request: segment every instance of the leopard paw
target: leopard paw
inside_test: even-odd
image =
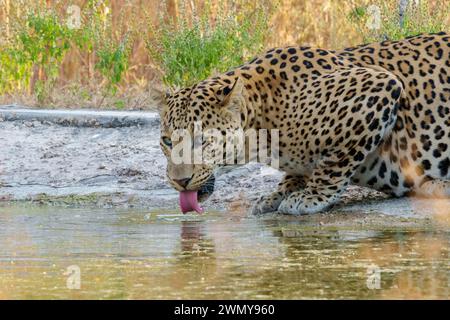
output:
[[[318,213],[326,210],[332,206],[336,201],[335,197],[324,199],[324,197],[320,195],[316,195],[310,194],[300,191],[301,192],[295,192],[293,193],[281,202],[278,208],[278,213],[297,215]]]
[[[271,212],[277,211],[278,208],[280,204],[284,198],[284,194],[281,192],[274,192],[274,193],[264,196],[260,197],[255,204],[252,209],[252,214],[258,215]]]

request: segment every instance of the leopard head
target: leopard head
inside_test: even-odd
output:
[[[181,191],[189,190],[198,192],[199,201],[205,199],[214,191],[215,170],[223,165],[217,161],[206,161],[203,155],[207,152],[213,153],[215,157],[220,156],[211,145],[213,141],[204,138],[203,132],[220,134],[221,138],[214,141],[215,147],[222,142],[222,150],[225,150],[226,131],[242,129],[245,121],[245,111],[244,86],[240,78],[227,78],[223,79],[213,78],[174,92],[165,94],[161,100],[160,114],[161,118],[160,133],[160,146],[167,160],[167,168],[166,173],[168,181],[176,190]],[[197,159],[194,152],[201,151],[202,157]],[[191,146],[190,150],[185,148]]]

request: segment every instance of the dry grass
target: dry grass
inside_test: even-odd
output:
[[[129,59],[129,66],[115,94],[105,93],[106,82],[94,67],[97,58],[94,53],[84,52],[78,49],[71,49],[66,55],[59,69],[59,73],[51,95],[45,100],[45,107],[76,107],[125,109],[146,109],[152,106],[150,94],[152,84],[160,78],[161,74],[145,48],[145,40],[152,36],[148,30],[148,22],[157,24],[159,15],[164,11],[168,12],[168,17],[176,18],[184,13],[179,11],[179,2],[184,0],[112,0],[104,2],[109,4],[112,23],[112,40],[119,41],[127,34],[133,34]],[[270,22],[271,27],[266,45],[267,48],[280,45],[295,44],[307,44],[327,48],[342,48],[363,42],[364,36],[348,18],[351,11],[356,7],[372,3],[367,0],[279,0]],[[52,8],[56,8],[63,16],[70,4],[76,4],[83,8],[88,0],[0,0],[0,45],[14,36],[13,22],[20,24],[26,4]],[[0,97],[0,104],[25,104],[31,106],[40,106],[35,95],[27,88]],[[234,7],[246,4],[242,1],[222,1],[225,7]],[[186,0],[197,8],[202,8],[203,1],[195,0]],[[387,0],[383,1],[394,7],[397,0]],[[431,7],[440,0],[430,0]],[[211,0],[217,7],[220,0]],[[264,2],[256,1],[256,5]],[[447,17],[447,27],[449,22]]]

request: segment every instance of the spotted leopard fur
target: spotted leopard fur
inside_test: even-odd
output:
[[[280,129],[279,168],[287,174],[273,193],[263,197],[254,205],[253,213],[262,213],[274,211],[291,214],[313,213],[325,210],[337,202],[347,186],[353,184],[372,188],[397,196],[411,194],[450,197],[450,35],[441,33],[414,36],[400,41],[387,41],[334,51],[302,46],[275,48],[228,72],[208,79],[167,96],[161,112],[161,146],[168,159],[168,180],[178,190],[199,190],[210,180],[215,168],[211,165],[174,165],[170,159],[171,143],[167,141],[174,129],[191,129],[194,122],[200,120],[205,128],[218,128],[223,131],[238,129]]]

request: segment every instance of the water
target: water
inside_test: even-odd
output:
[[[67,299],[229,299],[382,298],[433,298],[448,299],[450,290],[449,254],[450,234],[448,228],[406,228],[345,225],[310,225],[299,219],[271,216],[264,218],[255,218],[243,213],[212,212],[204,216],[181,216],[176,212],[163,212],[155,210],[80,209],[39,206],[0,206],[0,299]],[[80,289],[73,288],[78,276],[67,276],[68,267],[80,271]]]

